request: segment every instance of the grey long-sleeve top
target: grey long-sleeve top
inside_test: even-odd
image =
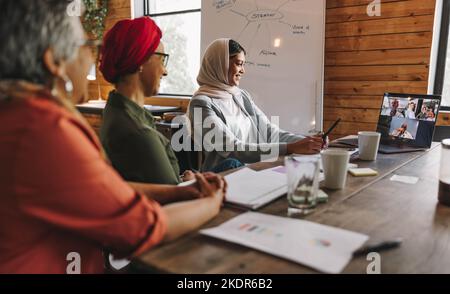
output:
[[[236,137],[228,126],[227,121],[232,118],[225,116],[217,103],[215,103],[216,99],[203,95],[194,96],[189,105],[189,114],[194,142],[198,146],[202,146],[202,150],[205,157],[202,170],[210,170],[227,158],[234,158],[244,163],[252,163],[287,154],[287,143],[294,142],[303,139],[304,136],[296,135],[280,129],[277,125],[271,123],[265,114],[256,106],[248,92],[241,90],[242,94],[242,103],[234,97],[233,98],[236,104],[241,108],[243,114],[250,118],[252,131],[258,134],[256,140],[254,137],[252,142],[246,142]]]

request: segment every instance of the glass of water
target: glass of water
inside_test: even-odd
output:
[[[317,206],[317,198],[319,186],[320,162],[320,157],[307,157],[303,158],[301,157],[287,156],[285,159],[285,164],[287,175],[287,181],[288,191],[287,195],[288,201],[288,216],[299,215],[305,215],[311,212]]]

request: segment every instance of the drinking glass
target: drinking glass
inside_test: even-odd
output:
[[[320,163],[320,157],[309,157],[305,158],[290,156],[285,157],[285,164],[287,175],[287,181],[288,191],[287,195],[288,201],[288,216],[299,215],[305,215],[313,211],[317,204],[317,198],[319,185]]]

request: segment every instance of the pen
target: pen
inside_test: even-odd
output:
[[[326,138],[331,132],[338,124],[341,120],[341,118],[338,118],[333,124],[322,136],[323,140],[326,140]]]
[[[365,246],[358,250],[353,253],[353,257],[364,256],[370,253],[374,252],[378,252],[398,247],[402,244],[402,239],[398,238],[398,239],[386,241],[373,245]]]

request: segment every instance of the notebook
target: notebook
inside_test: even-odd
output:
[[[249,168],[244,168],[226,176],[225,176],[228,186],[226,201],[228,203],[250,209],[257,209],[287,193],[287,182],[286,175],[283,173],[277,172],[271,169],[260,171],[255,171]]]

